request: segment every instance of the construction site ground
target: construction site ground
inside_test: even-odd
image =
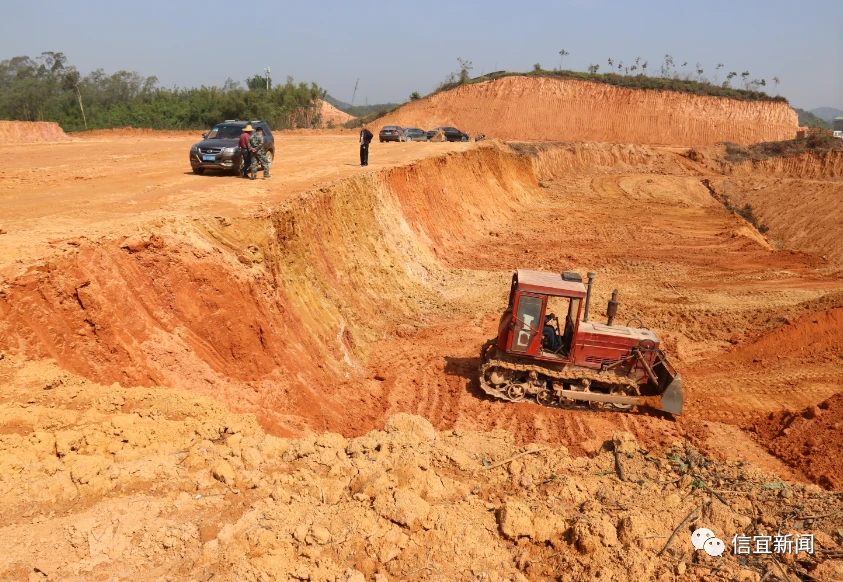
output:
[[[627,580],[843,580],[843,443],[843,243],[827,231],[841,221],[839,159],[762,168],[725,162],[722,145],[699,148],[597,144],[419,143],[372,144],[369,168],[359,168],[355,132],[276,133],[276,159],[269,182],[191,173],[187,156],[194,134],[117,131],[56,143],[0,146],[7,163],[0,172],[0,495],[5,522],[0,528],[0,580]],[[495,333],[514,269],[598,271],[591,318],[601,320],[612,289],[620,290],[619,323],[638,316],[663,339],[665,349],[685,379],[685,411],[677,419],[660,413],[553,409],[490,400],[477,386],[478,348]],[[694,526],[709,527],[728,543],[736,533],[812,533],[817,545],[814,555],[715,559],[694,551],[687,538]],[[723,205],[724,196],[738,207],[751,201],[765,234]],[[798,209],[825,208],[818,225]],[[696,510],[674,539],[673,530]]]

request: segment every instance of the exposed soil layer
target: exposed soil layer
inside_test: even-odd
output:
[[[813,487],[760,485],[810,479],[827,488],[840,488],[834,463],[807,463],[796,454],[815,433],[809,428],[783,433],[784,414],[830,403],[816,418],[832,427],[843,385],[843,282],[839,263],[796,245],[783,250],[712,197],[712,189],[734,188],[733,199],[761,181],[780,181],[779,188],[834,195],[835,178],[773,177],[743,167],[739,176],[722,158],[723,149],[593,144],[390,144],[372,148],[381,160],[374,172],[352,167],[356,137],[321,133],[280,135],[276,181],[254,183],[230,177],[183,175],[186,138],[127,136],[30,147],[29,158],[0,174],[5,229],[0,242],[0,490],[7,512],[5,578],[25,580],[47,567],[45,547],[61,556],[58,579],[89,579],[120,571],[160,578],[361,580],[381,572],[390,579],[623,579],[687,579],[715,565],[683,546],[655,557],[667,536],[693,507],[709,500],[698,523],[725,533],[814,529],[825,552],[839,551],[838,521],[799,517],[834,514],[840,500]],[[599,320],[612,289],[620,289],[619,323],[638,316],[663,339],[665,349],[685,378],[686,409],[681,417],[552,409],[488,400],[477,388],[478,348],[495,331],[513,268],[598,271],[591,317]],[[617,482],[605,442],[626,431],[638,442],[621,461],[632,478]],[[829,554],[785,564],[791,571],[832,580],[839,565]],[[724,559],[727,579],[760,580],[774,564]],[[531,452],[505,473],[477,474],[484,465],[524,451],[538,443],[552,448],[545,454]],[[827,438],[811,440],[811,457],[840,458],[841,442]],[[735,514],[710,495],[695,477],[734,501]],[[113,171],[96,153],[117,155]],[[35,169],[50,158],[49,171]]]
[[[323,127],[329,125],[340,125],[353,119],[355,117],[338,109],[326,101],[320,101],[321,113],[321,123]]]
[[[798,468],[812,480],[829,489],[843,490],[843,460],[838,452],[843,449],[843,438],[840,433],[843,428],[843,395],[838,393],[827,400],[798,412],[780,412],[772,413],[764,420],[758,423],[756,430],[772,452],[793,466]]]
[[[447,580],[533,581],[582,580],[797,580],[779,577],[784,569],[805,579],[836,580],[843,571],[833,516],[843,510],[843,500],[812,485],[783,486],[777,477],[742,463],[717,463],[678,443],[664,449],[643,448],[629,432],[616,432],[588,458],[572,456],[564,447],[518,446],[509,432],[436,431],[426,419],[401,413],[390,417],[380,429],[353,439],[326,432],[291,441],[266,435],[249,415],[233,415],[213,400],[179,391],[98,385],[49,365],[7,357],[0,361],[0,470],[2,525],[0,529],[0,577],[4,580],[215,580],[226,581],[297,580],[336,582]],[[733,535],[771,535],[781,532],[813,535],[813,553],[783,554],[781,564],[759,556],[744,560],[730,551]],[[691,534],[697,527],[711,528],[728,547],[720,561],[693,549]],[[671,540],[670,535],[695,508],[699,508]]]
[[[508,429],[521,442],[561,443],[582,454],[620,428],[632,431],[650,447],[687,435],[712,455],[731,459],[732,447],[710,436],[726,429],[702,422],[744,426],[760,414],[816,404],[841,390],[842,362],[796,357],[785,366],[762,366],[759,377],[750,361],[724,372],[723,351],[734,343],[745,344],[776,328],[787,318],[839,306],[843,284],[819,257],[793,252],[776,252],[756,230],[715,201],[701,181],[702,166],[680,153],[638,146],[564,145],[511,149],[494,144],[332,183],[276,206],[254,209],[248,217],[161,218],[140,224],[137,234],[98,241],[82,238],[59,241],[50,259],[35,268],[12,270],[0,299],[1,349],[34,357],[52,357],[69,370],[103,383],[177,387],[216,397],[235,410],[254,412],[265,428],[281,436],[328,429],[354,436],[378,426],[392,412],[409,411],[426,416],[437,428]],[[679,423],[650,415],[597,414],[508,405],[479,397],[475,382],[478,346],[491,336],[504,303],[511,268],[587,270],[599,266],[596,306],[602,304],[612,287],[622,290],[622,317],[641,316],[660,336],[686,377],[688,413]],[[739,430],[731,440],[744,439],[741,456],[781,473],[789,471]],[[827,339],[830,353],[841,345],[837,337]]]
[[[812,135],[807,137],[790,140],[758,143],[748,146],[742,146],[730,143],[724,144],[726,151],[725,161],[733,163],[749,160],[760,161],[771,158],[791,157],[801,153],[810,152],[817,154],[843,151],[843,140],[833,138],[829,135]]]
[[[409,103],[376,121],[380,126],[391,125],[419,127],[454,126],[470,134],[483,133],[490,137],[521,140],[553,141],[557,140],[647,144],[710,145],[724,141],[742,144],[793,139],[796,135],[798,116],[786,103],[756,101],[752,102],[671,92],[630,89],[589,82],[536,77],[508,77],[497,80],[463,86]]]
[[[70,139],[56,122],[30,122],[10,121],[0,120],[0,144],[17,144],[36,143],[69,141]]]

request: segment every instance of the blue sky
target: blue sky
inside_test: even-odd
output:
[[[0,26],[0,59],[61,50],[84,73],[100,67],[109,72],[124,69],[158,77],[164,86],[220,85],[229,77],[240,81],[270,65],[275,80],[291,75],[297,80],[316,81],[337,98],[350,102],[355,81],[360,78],[356,103],[406,100],[411,91],[429,92],[449,72],[458,68],[457,56],[473,62],[473,75],[496,70],[528,71],[536,61],[548,70],[559,65],[559,49],[568,50],[563,67],[582,71],[595,62],[605,71],[608,58],[629,63],[640,55],[656,71],[668,53],[680,64],[701,62],[707,76],[722,61],[725,71],[750,71],[753,78],[782,79],[777,91],[788,98],[793,106],[808,109],[826,105],[843,109],[843,0],[764,1],[742,0],[697,2],[588,0],[502,1],[321,1],[295,2],[256,0],[240,2],[210,0],[121,2],[32,0],[16,10],[5,9]]]

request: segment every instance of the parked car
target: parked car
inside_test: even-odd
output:
[[[403,133],[401,137],[401,141],[407,142],[412,141],[428,141],[427,133],[423,130],[419,128],[404,128]]]
[[[470,141],[470,136],[466,133],[462,132],[454,127],[442,127],[435,128],[427,132],[428,139],[430,139],[440,130],[442,131],[447,141]]]
[[[403,129],[399,126],[384,126],[379,133],[379,141],[382,143],[386,141],[401,141],[401,137],[403,134]]]
[[[267,159],[271,163],[274,157],[274,139],[268,124],[260,120],[247,121],[227,120],[214,126],[211,131],[202,135],[203,140],[191,147],[189,157],[192,169],[195,174],[202,174],[207,170],[216,170],[229,171],[239,175],[242,171],[244,161],[238,146],[240,137],[245,126],[250,124],[255,130],[259,127],[263,128],[264,138],[264,149]]]

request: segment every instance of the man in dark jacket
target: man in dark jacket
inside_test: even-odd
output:
[[[364,125],[361,130],[360,135],[360,156],[361,166],[364,167],[368,166],[368,160],[369,146],[373,138],[372,132],[368,130],[366,126]]]
[[[243,130],[239,139],[239,146],[243,162],[242,177],[244,178],[248,178],[251,164],[251,158],[248,143],[254,128],[248,123]]]

